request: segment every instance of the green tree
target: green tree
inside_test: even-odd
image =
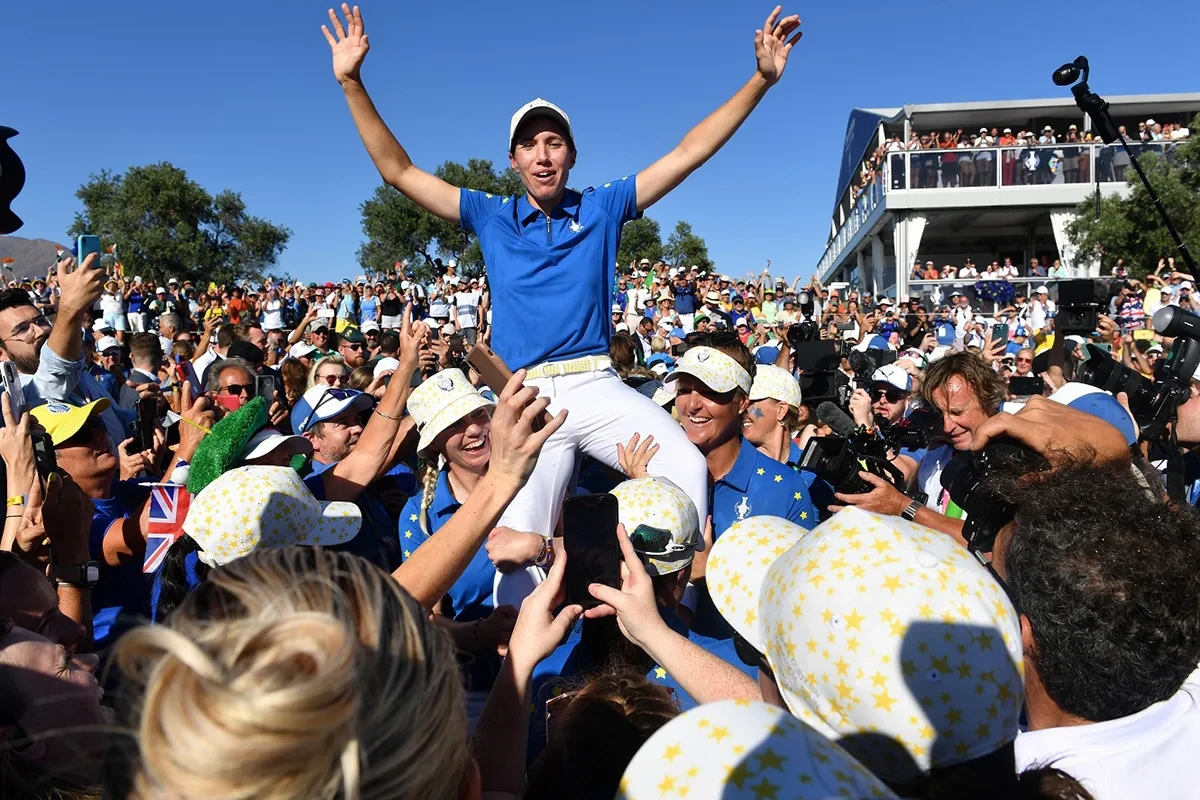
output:
[[[1120,257],[1128,264],[1132,273],[1139,277],[1153,271],[1160,259],[1178,254],[1173,240],[1136,173],[1130,168],[1127,172],[1131,191],[1126,199],[1115,195],[1102,198],[1098,217],[1095,194],[1079,206],[1076,217],[1067,231],[1081,254],[1096,254],[1103,260],[1102,267],[1105,273]],[[1200,192],[1200,137],[1194,137],[1174,146],[1166,157],[1147,152],[1138,158],[1176,228],[1193,254],[1200,252],[1200,204],[1195,201]],[[1194,132],[1200,124],[1200,114],[1190,124]],[[1176,269],[1186,270],[1181,258],[1176,258]]]
[[[704,270],[712,269],[712,263],[709,259],[706,244],[702,238],[693,233],[691,225],[685,221],[680,220],[666,243],[665,254],[669,262],[675,266],[686,267],[697,266]]]
[[[432,215],[391,187],[384,185],[377,188],[373,196],[360,205],[365,243],[359,248],[358,257],[363,268],[375,272],[387,272],[397,261],[408,260],[410,269],[419,277],[427,280],[435,273],[434,258],[456,259],[465,274],[478,274],[484,267],[482,254],[475,236],[458,226]],[[511,168],[497,173],[490,160],[470,159],[465,166],[449,160],[438,167],[435,174],[452,185],[502,196],[516,196],[524,193],[524,187],[518,175]]]
[[[650,217],[644,217],[627,222],[622,228],[620,245],[618,253],[618,262],[623,267],[627,266],[630,262],[648,258],[652,263],[663,259],[663,246],[659,223]]]
[[[68,234],[72,238],[85,233],[99,235],[105,248],[115,244],[117,258],[128,271],[164,282],[171,276],[203,283],[229,284],[242,279],[260,280],[285,248],[292,231],[248,214],[240,194],[226,189],[214,196],[188,178],[185,171],[165,161],[157,164],[130,167],[123,175],[104,170],[94,175],[76,192],[85,209],[76,215]]]

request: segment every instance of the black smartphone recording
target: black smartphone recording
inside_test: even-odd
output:
[[[609,494],[574,496],[566,498],[563,509],[563,542],[567,557],[566,576],[566,588],[567,602],[589,608],[600,604],[588,591],[589,584],[597,583],[620,588],[620,565],[622,557],[617,537],[619,510],[617,498]]]

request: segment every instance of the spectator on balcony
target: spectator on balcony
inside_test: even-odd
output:
[[[1081,160],[1083,151],[1081,147],[1070,145],[1079,143],[1079,139],[1076,125],[1072,124],[1068,129],[1065,139],[1066,146],[1062,149],[1063,159],[1063,174],[1065,183],[1072,184],[1080,183],[1081,167]]]
[[[977,146],[975,140],[962,137],[957,141],[957,148],[968,151],[957,154],[959,175],[959,186],[975,186],[975,170],[973,148]]]
[[[962,269],[958,271],[958,278],[966,280],[975,281],[980,277],[972,259],[967,259]]]
[[[994,261],[987,266],[979,277],[981,281],[991,281],[1002,280],[998,263]]]
[[[1031,259],[1029,274],[1030,277],[1037,277],[1044,278],[1048,276],[1046,267],[1035,257]],[[1006,263],[1008,263],[1009,259],[1006,259]]]
[[[991,134],[987,133],[982,127],[975,147],[984,148],[975,153],[975,186],[995,186],[994,160],[996,151],[989,149],[995,147],[997,143],[996,131],[993,127]]]
[[[954,279],[958,277],[958,273],[956,268],[952,265],[948,264],[941,269],[941,275],[943,279]]]
[[[939,280],[940,276],[939,272],[935,266],[933,261],[926,261],[924,271],[922,276],[924,280]]]
[[[941,187],[950,187],[959,185],[959,156],[952,152],[946,152],[940,156],[941,168]],[[947,131],[942,134],[941,142],[937,146],[939,150],[952,151],[958,147],[958,135]]]
[[[919,280],[923,279],[923,273],[924,271],[921,263],[918,259],[914,264],[910,276],[910,280]]]
[[[1047,278],[1058,280],[1069,278],[1067,269],[1062,263],[1060,259],[1054,259],[1054,262],[1048,273]]]
[[[1038,145],[1048,145],[1057,144],[1057,138],[1054,131],[1054,129],[1048,125],[1043,128],[1042,134],[1038,139]]]

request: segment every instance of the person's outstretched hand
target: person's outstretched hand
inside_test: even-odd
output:
[[[971,450],[980,451],[993,439],[1007,437],[1026,445],[1043,456],[1054,465],[1072,459],[1087,459],[1099,463],[1113,461],[1128,461],[1130,457],[1129,447],[1121,433],[1116,427],[1095,416],[1040,396],[1033,396],[1017,414],[1001,412],[985,421],[973,432]]]
[[[334,9],[328,9],[330,21],[336,34],[336,39],[327,26],[322,25],[322,31],[332,50],[334,76],[340,84],[350,81],[359,82],[361,65],[370,47],[364,27],[363,19],[358,6],[351,7],[344,2],[341,7],[346,20],[345,28]]]
[[[635,433],[627,445],[617,442],[618,463],[621,470],[631,479],[649,477],[648,465],[659,449],[659,445],[655,443],[652,435],[641,440],[640,434]]]
[[[566,559],[564,555],[555,561],[546,578],[522,603],[516,622],[508,639],[508,657],[512,662],[518,674],[530,674],[535,666],[554,651],[583,612],[582,606],[575,604],[565,606],[555,616],[554,609],[561,605],[565,599],[564,579]]]
[[[518,488],[523,487],[532,472],[541,449],[550,436],[561,427],[567,417],[566,408],[550,419],[540,430],[534,431],[533,425],[543,417],[550,402],[548,398],[539,397],[537,388],[523,384],[526,373],[523,369],[517,371],[509,380],[500,395],[493,415],[490,432],[491,452],[488,475],[509,481]]]
[[[755,31],[755,50],[759,73],[769,86],[775,84],[783,74],[790,51],[803,35],[799,30],[801,22],[797,14],[778,20],[782,10],[782,6],[776,6],[767,19],[763,29]]]

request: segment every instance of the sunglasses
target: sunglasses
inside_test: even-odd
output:
[[[1027,363],[1032,364],[1032,359],[1028,358],[1018,358],[1014,360],[1017,362],[1015,363]]]
[[[253,396],[256,388],[254,384],[229,384],[218,389],[218,395],[231,396],[241,396],[239,395]]]
[[[687,545],[672,543],[672,535],[669,530],[650,526],[645,524],[639,524],[629,536],[630,540],[638,554],[649,556],[664,556],[687,550]]]
[[[876,402],[882,399],[886,398],[887,402],[894,404],[900,401],[906,394],[900,390],[895,388],[882,389],[884,388],[878,388],[871,391],[871,399]]]
[[[363,347],[363,345],[359,343],[347,343],[343,342],[341,346],[353,350],[361,350]]]
[[[319,376],[318,379],[324,381],[327,385],[332,386],[338,385],[343,386],[348,385],[351,376],[343,372],[338,374],[328,374],[323,376]]]

